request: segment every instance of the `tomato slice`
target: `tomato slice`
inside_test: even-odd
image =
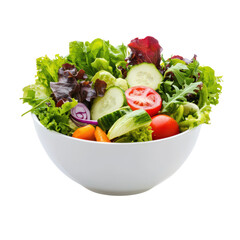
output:
[[[156,91],[151,88],[143,86],[135,86],[130,88],[125,92],[125,93],[128,105],[129,105],[132,110],[144,109],[150,116],[154,116],[155,115],[160,111],[162,104],[162,100],[160,96]]]

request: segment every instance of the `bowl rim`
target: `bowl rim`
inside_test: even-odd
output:
[[[199,129],[201,128],[202,124],[198,125],[198,126],[173,136],[161,139],[149,141],[141,142],[123,143],[114,143],[114,147],[116,145],[120,146],[127,145],[139,145],[155,143],[160,142],[164,142],[172,140],[172,139],[180,137],[184,135],[188,134],[194,130]],[[46,127],[42,125],[37,116],[33,113],[31,113],[33,120],[42,128],[48,131],[50,132],[48,133],[54,134],[60,136],[64,138],[70,139],[74,141],[83,142],[91,144],[100,144],[107,145],[111,146],[111,144],[107,142],[103,142],[91,141],[82,139],[74,138],[70,136],[65,135],[56,131],[47,129]]]

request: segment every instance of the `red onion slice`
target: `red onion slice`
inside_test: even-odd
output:
[[[86,123],[82,123],[78,121],[75,120],[72,116],[71,114],[70,116],[70,120],[78,127],[82,127],[88,125]]]
[[[81,120],[90,120],[90,112],[88,108],[82,103],[78,103],[75,107],[71,109],[71,113],[72,117],[78,121]]]
[[[89,124],[96,125],[98,125],[98,122],[94,120],[90,120],[90,112],[88,108],[82,103],[78,103],[75,107],[71,109],[71,116],[70,116],[72,120],[76,120],[74,121],[73,121],[77,126],[81,126]]]
[[[98,125],[98,122],[94,120],[81,120],[79,121],[75,120],[70,114],[70,118],[75,125],[79,127],[81,127],[89,124],[94,125]]]

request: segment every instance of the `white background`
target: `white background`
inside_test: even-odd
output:
[[[239,131],[240,116],[239,112],[240,80],[239,21],[240,23],[238,1],[145,1],[43,1],[23,1],[2,1],[0,8],[0,24],[1,28],[0,47],[0,94],[1,98],[0,107],[1,147],[0,154],[0,240],[21,239],[27,240],[50,239],[118,240],[129,239],[147,239],[182,240],[223,239],[240,240],[240,148]],[[211,125],[203,127],[196,146],[187,161],[175,175],[151,190],[143,194],[123,197],[115,197],[96,194],[91,192],[69,179],[56,168],[47,156],[37,138],[30,115],[19,117],[30,107],[21,103],[22,88],[34,82],[35,70],[35,59],[46,54],[52,57],[56,53],[63,55],[67,54],[69,41],[77,40],[84,41],[99,37],[110,41],[115,45],[128,42],[135,37],[144,37],[148,35],[153,36],[159,40],[166,58],[175,53],[190,58],[196,53],[201,64],[213,67],[218,75],[224,75],[223,91],[219,105],[212,110]]]

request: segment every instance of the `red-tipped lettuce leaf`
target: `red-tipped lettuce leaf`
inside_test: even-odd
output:
[[[88,77],[87,76],[82,68],[78,72],[75,66],[67,63],[63,64],[61,68],[59,69],[58,74],[59,82],[51,82],[50,85],[51,89],[53,93],[53,97],[58,106],[61,106],[64,102],[69,101],[73,98],[77,100],[79,102],[86,102],[84,101],[90,102],[92,99],[98,97],[98,91],[100,95],[103,96],[106,85],[104,88],[103,84],[95,86],[95,89],[92,88],[92,82],[86,81],[81,81],[79,84],[77,80],[84,80]]]
[[[85,101],[89,102],[93,99],[97,97],[97,95],[95,89],[92,88],[92,82],[88,81],[82,81],[80,84],[80,88],[81,102],[85,102]]]
[[[50,82],[50,87],[53,93],[53,98],[57,104],[61,99],[66,99],[70,101],[71,101],[71,98],[74,98],[80,102],[81,101],[80,90],[80,86],[77,81],[78,72],[75,66],[67,63],[64,63],[58,72],[58,77],[59,81],[57,82]]]
[[[97,96],[103,97],[106,91],[107,84],[106,82],[99,79],[98,79],[95,81],[95,85],[94,86]]]
[[[134,65],[139,64],[143,62],[152,63],[158,68],[160,68],[160,65],[162,48],[159,44],[158,40],[152,37],[148,36],[146,38],[142,39],[136,38],[131,41],[128,45],[128,46],[131,50],[131,54],[127,60],[130,65]]]

